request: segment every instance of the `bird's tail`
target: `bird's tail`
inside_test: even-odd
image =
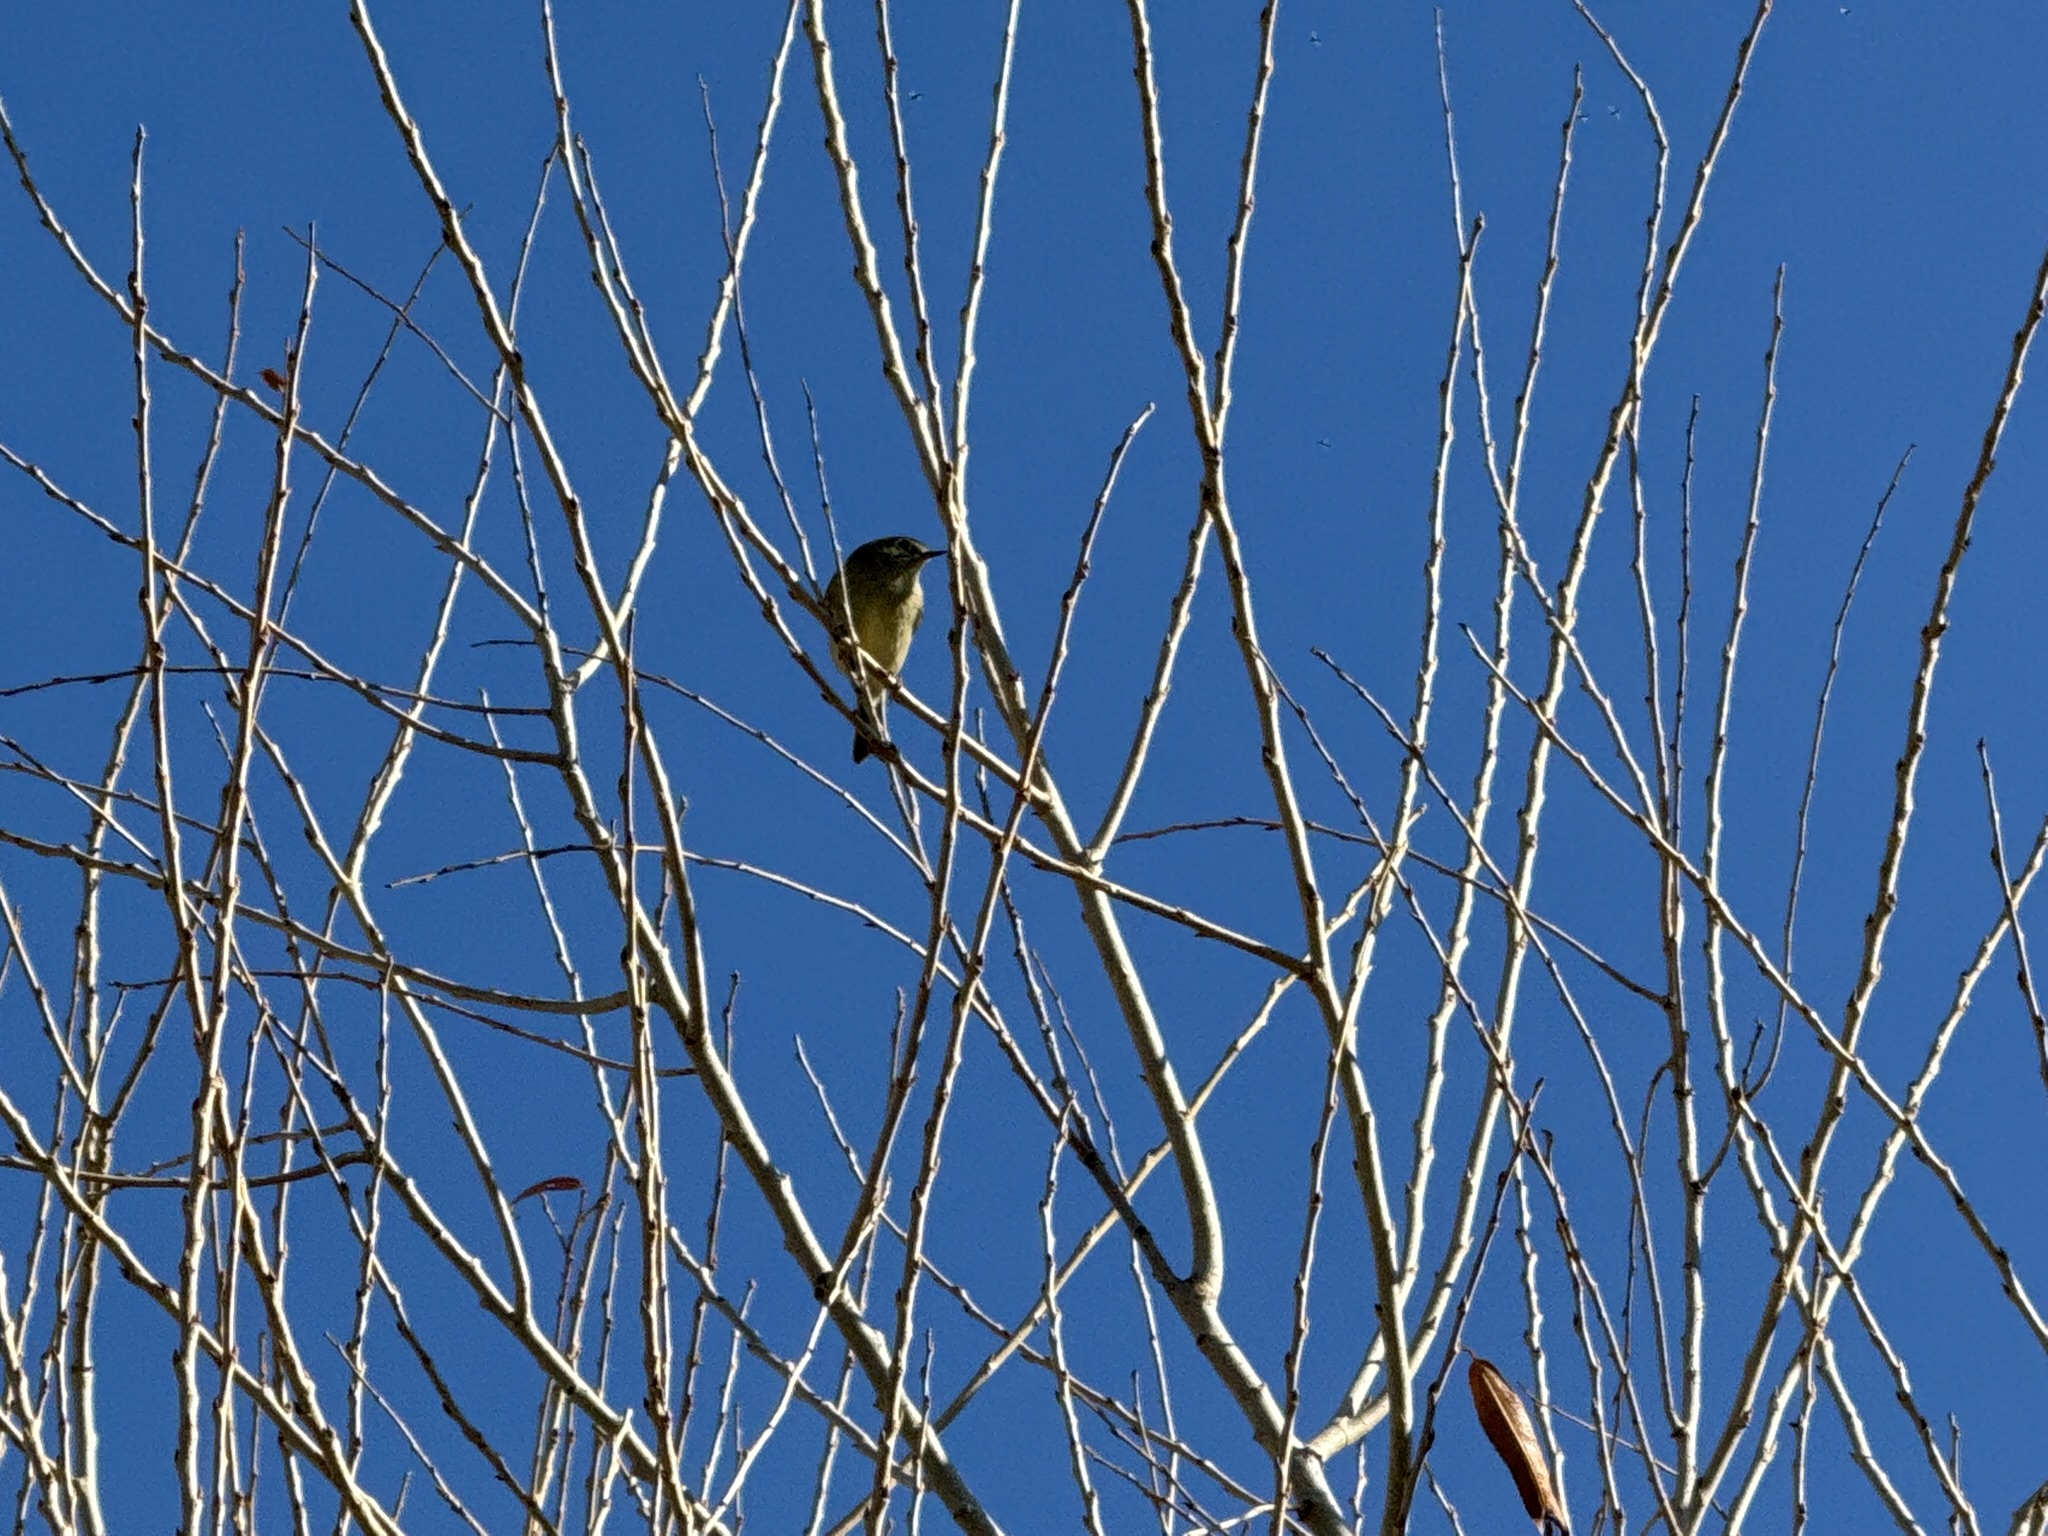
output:
[[[858,710],[851,758],[857,764],[876,754],[887,739],[883,723],[885,701],[864,699]]]

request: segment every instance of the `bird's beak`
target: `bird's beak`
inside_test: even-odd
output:
[[[937,549],[928,549],[922,552],[920,559],[921,563],[945,556],[948,552],[944,547]]]

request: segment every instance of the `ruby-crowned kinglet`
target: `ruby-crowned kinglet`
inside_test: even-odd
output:
[[[843,572],[833,575],[822,600],[835,641],[834,656],[839,668],[858,680],[860,674],[847,643],[847,618],[867,660],[868,682],[860,692],[860,717],[852,748],[856,764],[870,756],[886,738],[883,726],[887,690],[883,675],[900,673],[925,607],[920,578],[923,565],[946,552],[927,548],[909,536],[891,536],[870,541],[854,549],[845,559]]]

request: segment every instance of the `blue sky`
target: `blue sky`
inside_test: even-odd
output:
[[[1726,776],[1726,893],[1759,933],[1775,937],[1829,631],[1873,509],[1911,451],[1847,630],[1821,759],[1794,975],[1838,1019],[1861,944],[1934,579],[2048,238],[2048,13],[2018,4],[1781,6],[1766,29],[1646,384],[1640,482],[1667,648],[1679,593],[1679,489],[1693,438],[1689,847],[1697,847],[1706,727],[1750,481],[1781,267],[1784,327]],[[1230,428],[1230,480],[1268,656],[1377,815],[1390,813],[1401,756],[1367,710],[1311,655],[1318,647],[1405,716],[1414,672],[1440,380],[1457,300],[1457,254],[1431,12],[1423,6],[1282,5]],[[1180,569],[1200,468],[1150,253],[1126,13],[1084,2],[1026,3],[988,273],[967,497],[1007,632],[1028,678],[1043,668],[1075,546],[1112,448],[1150,402],[1107,516],[1047,744],[1085,825],[1113,782]],[[192,352],[217,357],[238,229],[248,274],[238,379],[279,364],[298,314],[308,226],[334,260],[386,295],[410,288],[440,239],[341,7],[40,7],[7,20],[0,93],[40,184],[88,255],[117,281],[127,268],[129,150],[146,127],[146,218],[152,320]],[[1570,5],[1461,0],[1441,11],[1466,221],[1484,214],[1475,272],[1498,431],[1520,373],[1574,67],[1584,69],[1559,272],[1530,440],[1523,518],[1533,556],[1554,581],[1626,365],[1652,140],[1632,88]],[[1977,521],[1938,675],[1899,916],[1871,1024],[1869,1059],[1895,1095],[1996,908],[1976,744],[1997,770],[2009,856],[2017,860],[2046,809],[2038,589],[2044,417],[2023,390]],[[736,196],[778,35],[780,7],[688,11],[593,3],[560,19],[577,123],[673,379],[700,348],[723,262],[699,82],[717,120],[721,161]],[[821,537],[804,390],[846,541],[940,533],[848,257],[801,43],[744,280],[753,353],[777,448],[814,547]],[[789,1042],[799,1035],[854,1125],[870,1128],[895,990],[916,962],[845,915],[710,868],[699,875],[710,973],[739,975],[741,1059],[765,1124],[829,1209],[848,1197]],[[2023,1406],[2038,1401],[2044,1362],[1945,1196],[1909,1159],[1873,1235],[1866,1281],[1925,1399],[1963,1423],[1965,1472],[1986,1525],[1999,1526],[2041,1475]],[[72,274],[12,183],[0,195],[0,441],[125,528],[136,516],[130,358],[122,324]],[[503,296],[554,132],[536,20],[524,7],[384,7],[377,24],[454,201]],[[619,357],[559,181],[549,191],[519,325],[522,349],[615,578],[636,539],[665,440]],[[910,871],[824,792],[703,711],[669,693],[651,703],[696,846],[866,901],[921,933],[924,898]],[[679,478],[638,619],[646,667],[756,722],[828,772],[843,771],[844,723],[795,669],[745,593],[701,496]],[[1207,1118],[1234,1238],[1228,1312],[1261,1369],[1278,1373],[1322,1038],[1309,1008],[1287,1007]],[[1160,5],[1154,17],[1176,243],[1204,348],[1212,348],[1251,79],[1257,9],[1235,0]],[[9,471],[0,479],[0,689],[131,664],[136,636],[134,560]],[[2045,1163],[2036,1055],[2002,950],[1924,1112],[1924,1124],[2024,1273],[2040,1274]],[[903,4],[894,17],[931,307],[943,338],[962,298],[1003,8]],[[948,1156],[945,1256],[1003,1315],[1029,1305],[1047,1130],[977,1040],[963,1086],[966,1145]],[[1131,830],[1271,811],[1215,556]],[[431,549],[360,493],[325,506],[294,626],[348,666],[405,680],[443,575]],[[1642,980],[1659,978],[1654,869],[1641,844],[1560,764],[1537,908]],[[379,892],[393,945],[442,974],[538,992],[560,989],[529,883],[511,865]],[[1468,785],[1485,676],[1456,626],[1490,625],[1495,524],[1465,351],[1445,512],[1450,549],[1437,769]],[[1600,16],[1651,87],[1672,143],[1668,220],[1715,123],[1748,11],[1625,0]],[[402,341],[352,441],[419,505],[452,515],[474,475],[475,403],[422,345]],[[479,1030],[461,1038],[511,1188],[564,1171],[591,1176],[601,1142],[585,1077]],[[1301,942],[1280,844],[1269,833],[1216,829],[1133,843],[1117,851],[1116,876],[1285,947]],[[392,808],[372,879],[396,881],[513,847],[493,764],[430,754]],[[1612,1253],[1620,1188],[1585,1060],[1554,997],[1531,982],[1515,1050],[1588,1193],[1574,1213]],[[1196,1081],[1254,1008],[1266,976],[1220,947],[1134,920],[1184,1077]],[[1127,1156],[1156,1135],[1069,896],[1026,874],[1033,931],[1123,1119]],[[325,689],[280,683],[267,708],[311,795],[340,818],[359,798],[386,732]],[[1639,751],[1647,740],[1624,487],[1618,479],[1581,604],[1584,642]],[[1418,1028],[1436,994],[1427,945],[1392,923],[1364,1016],[1402,1142],[1419,1058]],[[336,430],[384,341],[387,315],[333,272],[321,275],[303,397],[323,432]],[[1370,1280],[1355,1202],[1333,1201],[1306,1414],[1322,1413],[1349,1376]],[[961,1456],[1015,1531],[1035,1471],[1012,1436],[1047,1434],[1046,1395],[1035,1377],[1004,1384],[960,1426]],[[78,685],[0,698],[0,732],[61,771],[96,778],[116,690]],[[835,9],[843,89],[899,315],[903,297],[869,12]],[[271,438],[246,416],[232,430],[194,561],[247,586]],[[535,702],[513,626],[473,592],[460,607],[439,693]],[[1662,1017],[1638,999],[1574,971],[1633,1114],[1664,1050]],[[736,492],[781,530],[730,345],[702,430]],[[1736,1298],[1710,1314],[1722,1377],[1742,1351],[1753,1304],[1739,1287],[1764,1261],[1745,1195],[1726,1173],[1713,1208]],[[18,849],[0,850],[0,878],[62,976],[76,881]],[[1513,1517],[1505,1482],[1449,1399],[1437,1457],[1470,1530]],[[165,376],[156,420],[167,506],[182,502],[211,397]],[[771,1317],[807,1324],[803,1283],[737,1196],[731,1266],[760,1276]],[[426,281],[419,318],[472,380],[494,363],[445,258]],[[1885,1518],[1822,1414],[1812,1478],[1839,1530]],[[1468,1342],[1527,1384],[1514,1285],[1497,1255]],[[1098,1260],[1104,1382],[1142,1365],[1122,1259]],[[595,880],[554,860],[594,991],[618,956]],[[77,835],[63,796],[14,772],[0,785],[0,827],[44,837]],[[1872,1389],[1871,1426],[1918,1512],[1943,1508],[1886,1391]],[[1247,1449],[1228,1405],[1175,1340],[1186,1413],[1221,1456]],[[1883,1127],[1853,1102],[1831,1216],[1847,1210]],[[504,474],[487,502],[481,543],[508,570],[524,570]],[[946,614],[935,608],[907,674],[926,699],[944,699]],[[570,645],[588,645],[559,526],[540,536]],[[1510,852],[1527,720],[1511,719],[1494,839]],[[1811,1096],[1824,1058],[1794,1025],[1774,1092]],[[712,1129],[686,1088],[673,1097],[678,1165],[697,1169]],[[1309,815],[1350,825],[1346,802],[1290,737]],[[1592,1508],[1596,1462],[1587,1435],[1563,1430],[1574,1510]],[[1475,1093],[1476,1054],[1461,1037],[1450,1090],[1451,1159]],[[1749,967],[1731,968],[1738,1020],[1773,1017],[1775,1000]],[[429,1106],[409,1128],[422,1167],[454,1156]],[[1539,624],[1526,591],[1516,678],[1540,683]],[[1341,894],[1370,863],[1356,846],[1330,845],[1324,877]],[[1563,722],[1606,769],[1614,759],[1575,691]],[[1455,862],[1453,816],[1424,815],[1419,848]],[[1551,1299],[1553,1371],[1575,1362],[1560,1288]],[[195,684],[180,749],[209,783]],[[124,1499],[169,1500],[168,1448]],[[133,979],[164,960],[138,901]],[[1470,962],[1489,1000],[1500,953],[1496,922]],[[1669,1099],[1653,1119],[1651,1169],[1668,1181]],[[945,1335],[937,1375],[966,1369],[971,1335]],[[785,1491],[755,1488],[751,1512],[779,1529]],[[0,1021],[32,1029],[14,980],[0,988]],[[1781,1528],[1782,1466],[1751,1528]],[[139,1359],[163,1359],[163,1335],[137,1316]],[[842,780],[887,817],[879,774]],[[166,1136],[186,1107],[166,1064]],[[1182,1242],[1163,1180],[1155,1219]],[[1416,876],[1439,920],[1451,892]]]

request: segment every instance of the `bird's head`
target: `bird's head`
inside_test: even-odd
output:
[[[898,590],[905,590],[915,584],[919,572],[926,563],[943,556],[946,550],[928,548],[910,536],[896,535],[873,540],[858,547],[847,557],[846,568],[857,589],[871,583]]]

